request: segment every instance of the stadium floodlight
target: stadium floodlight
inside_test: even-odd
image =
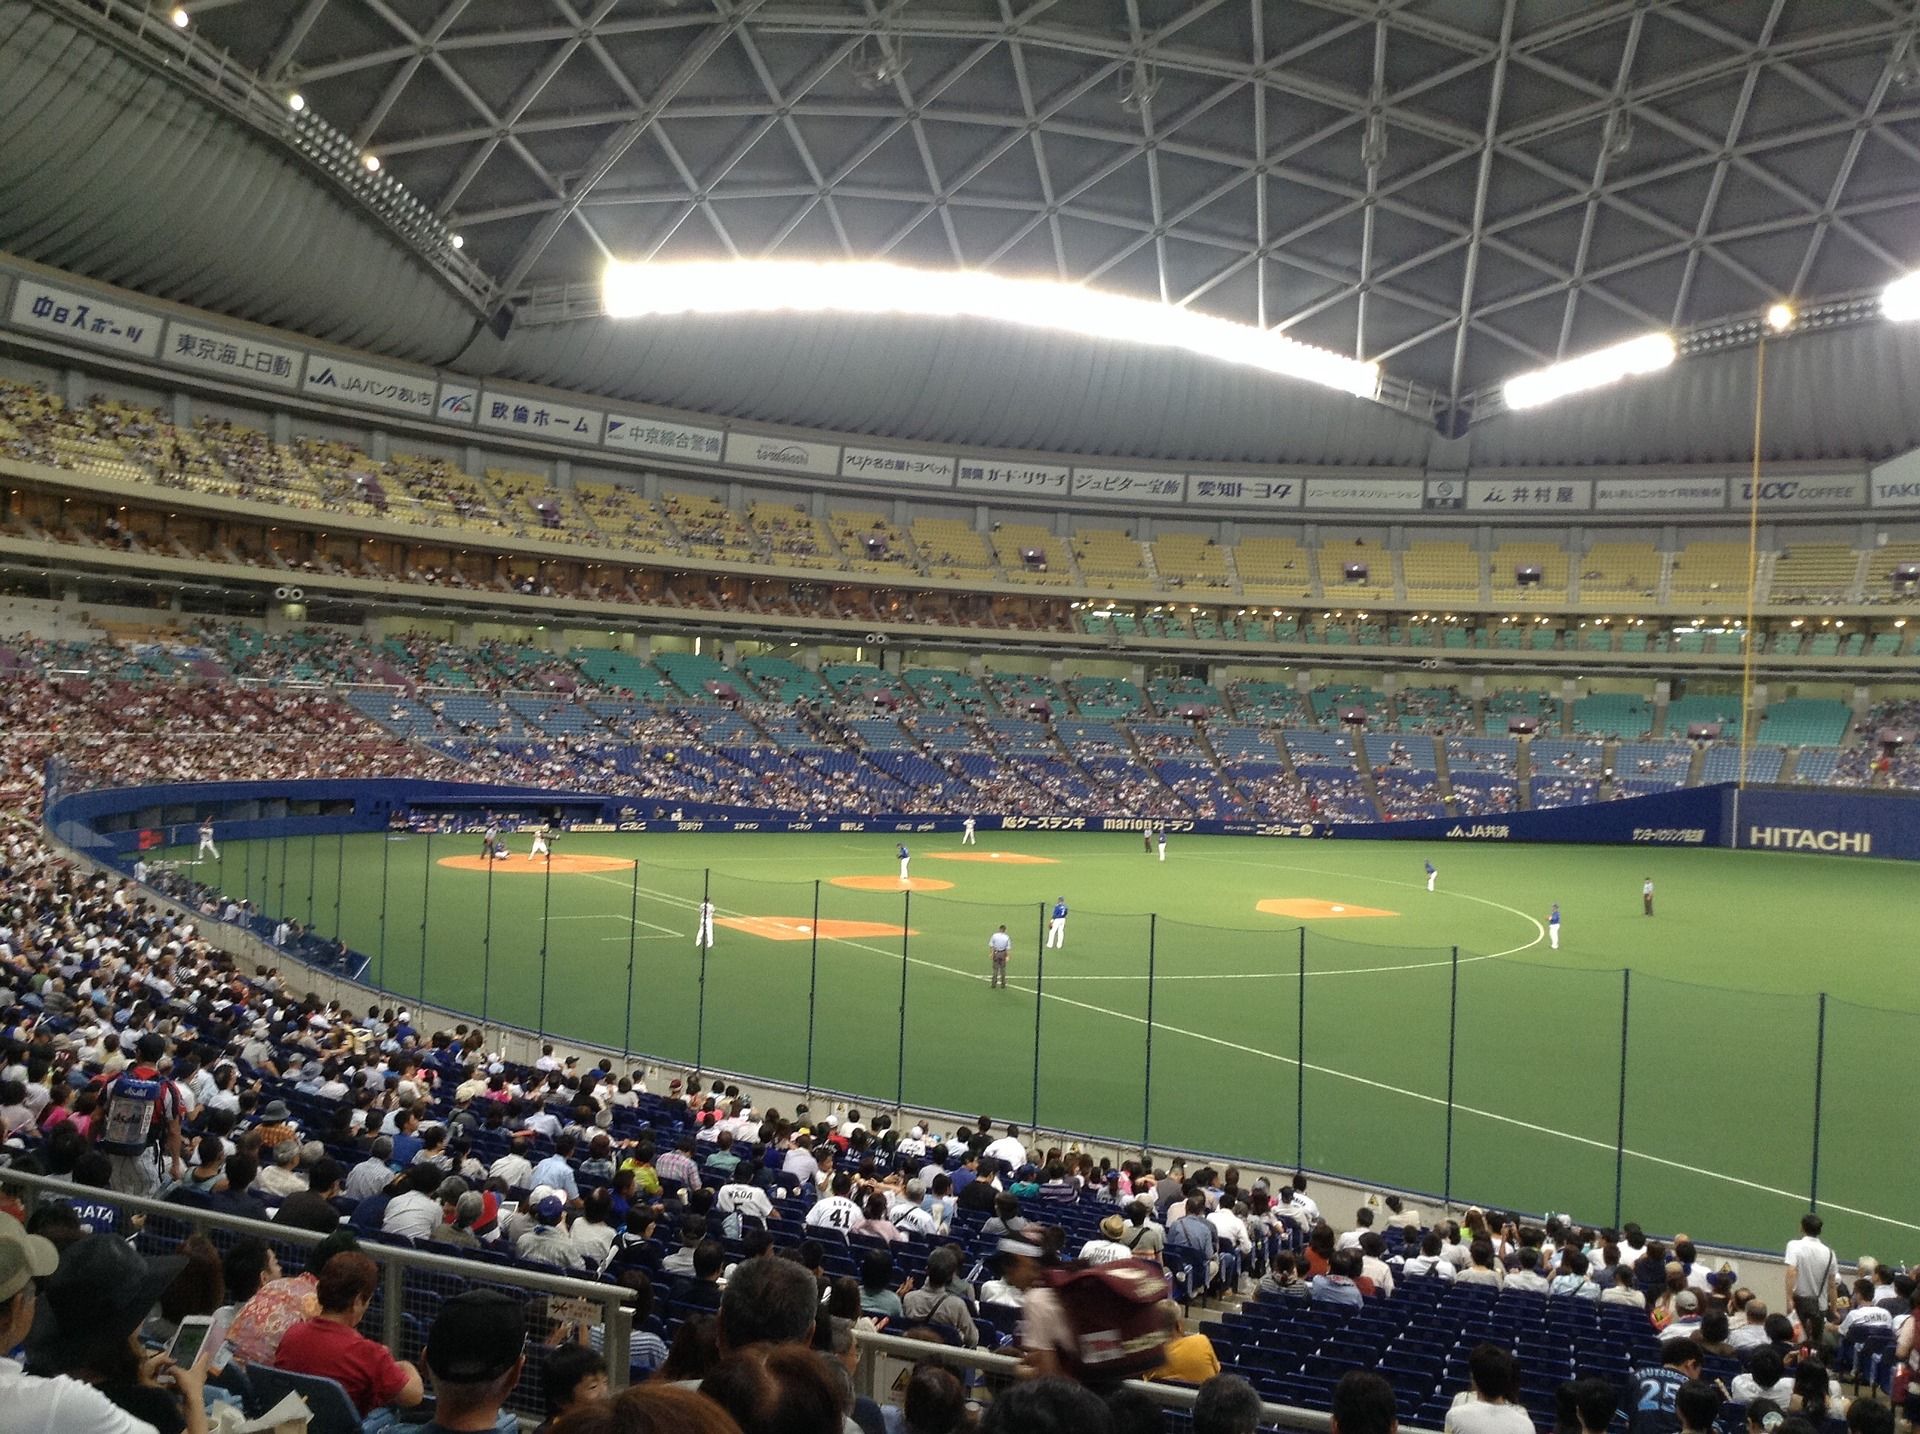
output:
[[[1920,319],[1920,273],[1913,273],[1896,280],[1886,286],[1881,295],[1881,308],[1885,317],[1894,321],[1902,322]]]
[[[1796,315],[1792,307],[1784,302],[1776,302],[1767,309],[1765,319],[1768,328],[1777,333],[1784,332],[1793,325]]]
[[[1672,335],[1661,333],[1646,335],[1507,380],[1502,389],[1508,409],[1532,408],[1629,377],[1661,370],[1672,364],[1678,352]]]
[[[366,170],[370,173],[377,173],[381,167],[381,161],[376,154],[369,152],[362,156],[362,162]]]
[[[1016,279],[974,270],[939,271],[868,261],[826,262],[752,260],[647,263],[610,261],[601,288],[605,312],[615,318],[684,313],[719,314],[783,312],[911,315],[930,318],[973,318],[1055,330],[1087,337],[1178,349],[1374,399],[1380,390],[1379,366],[1296,341],[1283,334],[1180,307],[1049,280]]]
[[[188,11],[183,7],[176,7],[171,10],[169,17],[171,23],[176,29],[187,29],[192,21]]]
[[[288,96],[287,103],[290,110],[297,114],[304,111],[307,103],[303,94],[296,91]]]

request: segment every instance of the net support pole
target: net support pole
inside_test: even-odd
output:
[[[817,1009],[817,989],[819,937],[820,880],[813,881],[812,918],[809,930],[810,952],[806,1056],[805,1061],[804,1090],[811,1097],[815,1052],[815,1029]]]
[[[1613,1224],[1617,1228],[1621,1223],[1624,1189],[1624,1155],[1627,1114],[1627,1092],[1631,970],[1623,968],[1619,1075],[1617,1106],[1616,1141],[1616,1161]]]
[[[334,909],[334,927],[333,936],[337,942],[342,938],[341,916],[344,885],[344,838],[345,834],[344,830],[336,834],[336,885]]]
[[[424,1007],[425,1001],[431,875],[434,865],[432,856],[433,844],[433,831],[427,832],[426,863],[422,881],[422,904],[420,926],[419,1001]]]
[[[494,863],[490,854],[487,863],[484,905],[483,946],[483,971],[481,1017],[483,1025],[488,1021],[490,998],[490,979],[493,913]]]
[[[1046,907],[1043,901],[1039,906],[1041,939],[1037,944],[1031,1114],[1030,1127],[1037,1128],[1039,1121],[1039,1107],[1041,1076],[1041,1014],[1043,999]]]
[[[314,928],[317,875],[317,833],[309,832],[308,849],[309,854],[308,873],[307,914],[306,925],[310,936]]]
[[[711,868],[703,868],[703,890],[701,910],[697,917],[697,928],[700,956],[697,991],[695,1073],[704,1072],[704,1016],[707,980],[708,950],[702,927],[710,900]]]
[[[1816,1036],[1809,1208],[1818,1211],[1818,1185],[1820,1165],[1820,1143],[1822,1123],[1825,1038],[1827,1019],[1827,993],[1821,992],[1818,999]]]
[[[899,1005],[899,1021],[895,1111],[904,1106],[904,1074],[906,1047],[906,1027],[911,891],[910,887],[903,895]]]
[[[286,904],[286,887],[289,863],[290,836],[283,833],[280,839],[281,855],[281,867],[275,915],[277,919],[286,919],[289,914],[289,909]],[[269,848],[268,858],[270,870],[271,851]]]
[[[551,860],[550,853],[543,862],[543,904],[540,961],[540,979],[538,1025],[540,1035],[544,1036],[550,937]]]
[[[382,840],[381,888],[378,918],[378,970],[375,980],[375,987],[385,991],[385,961],[387,944],[389,873],[390,854],[392,842],[390,837]]]
[[[639,863],[636,857],[631,867],[631,882],[626,997],[623,1013],[623,1030],[622,1061],[624,1066],[630,1060],[632,1011],[635,975],[635,957],[637,937],[637,916]]]
[[[1155,978],[1157,935],[1157,913],[1149,913],[1148,977],[1146,1000],[1145,1077],[1143,1091],[1143,1111],[1142,1146],[1143,1152],[1150,1146]]]
[[[251,902],[253,894],[251,884],[252,850],[253,844],[250,840],[246,846],[243,865],[243,887],[247,900]],[[262,904],[264,915],[264,900]]]
[[[1738,832],[1738,795],[1748,784],[1753,725],[1752,705],[1755,659],[1755,619],[1759,562],[1758,531],[1763,428],[1766,338],[1763,331],[1755,348],[1755,380],[1748,523],[1746,603],[1740,702],[1741,724],[1738,753],[1738,772],[1735,790],[1735,832]]]
[[[1443,1181],[1443,1204],[1450,1209],[1452,1204],[1453,1157],[1455,1118],[1455,1090],[1459,957],[1458,946],[1451,947],[1450,975],[1450,989]]]
[[[1303,924],[1298,930],[1298,981],[1296,1055],[1296,1169],[1304,1168],[1304,1113],[1305,1041],[1306,945],[1307,931]]]

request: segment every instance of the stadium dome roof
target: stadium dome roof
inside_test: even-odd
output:
[[[734,416],[924,439],[1173,458],[1362,463],[1420,462],[1433,431],[1481,414],[1487,453],[1566,462],[1737,455],[1748,412],[1720,443],[1686,429],[1684,415],[1737,390],[1736,360],[1691,362],[1658,383],[1542,415],[1486,416],[1503,377],[1631,336],[1875,289],[1914,263],[1920,88],[1913,7],[1888,0],[1646,3],[1642,0],[550,0],[507,6],[426,0],[196,0],[178,32],[156,11],[53,0],[0,0],[0,244],[34,259],[396,356]],[[1193,358],[968,322],[769,317],[615,321],[599,316],[598,277],[607,258],[854,257],[1059,277],[1228,316],[1383,364],[1389,404],[1369,403]],[[1859,328],[1818,341],[1851,372],[1827,394],[1843,407],[1897,406],[1916,342]],[[1781,452],[1809,458],[1920,442],[1903,420],[1845,428],[1806,391],[1807,424],[1774,433]],[[349,160],[369,151],[434,222],[419,225],[328,171],[302,124],[339,136]]]

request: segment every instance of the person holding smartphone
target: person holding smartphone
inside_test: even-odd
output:
[[[187,1263],[182,1257],[142,1258],[122,1239],[103,1234],[88,1235],[67,1248],[44,1288],[47,1318],[36,1321],[26,1343],[28,1373],[41,1376],[63,1375],[93,1387],[122,1410],[160,1434],[208,1434],[205,1394],[210,1344],[203,1339],[192,1361],[178,1364],[166,1351],[148,1351],[137,1341],[140,1324]]]

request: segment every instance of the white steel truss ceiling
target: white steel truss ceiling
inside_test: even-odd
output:
[[[1465,409],[1504,376],[1626,336],[1879,285],[1915,262],[1920,165],[1920,58],[1914,54],[1915,5],[1874,0],[853,0],[202,0],[188,5],[196,29],[351,135],[465,238],[465,252],[530,319],[582,301],[607,257],[867,257],[1055,276],[1206,309],[1380,363],[1445,408]]]

